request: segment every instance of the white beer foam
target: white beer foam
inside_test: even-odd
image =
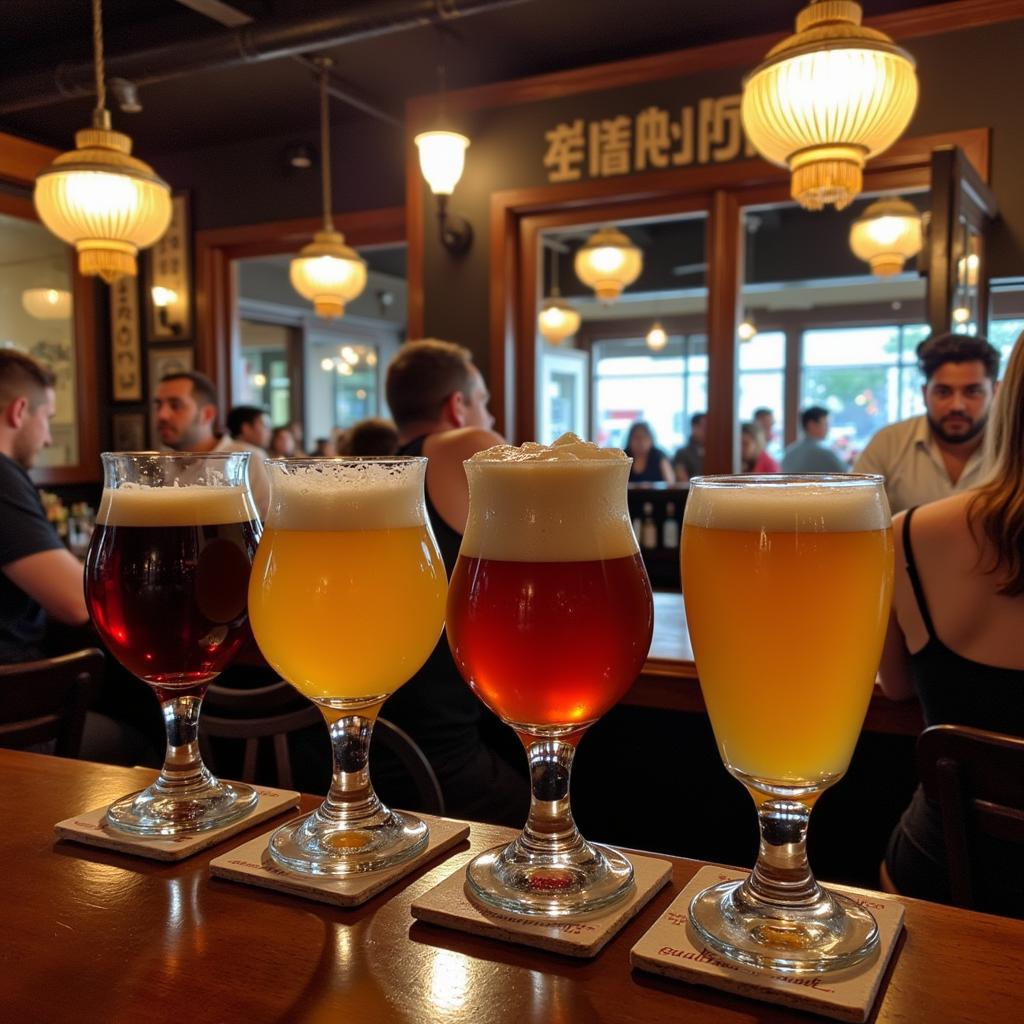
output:
[[[410,461],[406,463],[363,461],[340,462],[324,460],[305,465],[279,464],[270,459],[267,464],[271,485],[270,507],[265,524],[267,528],[295,531],[349,531],[394,529],[421,526],[426,519],[423,497],[424,463]]]
[[[470,490],[470,513],[461,549],[462,555],[503,561],[556,562],[604,560],[635,555],[638,551],[627,509],[627,487],[630,461],[621,450],[603,449],[568,433],[549,446],[529,442],[520,447],[501,445],[475,454],[465,463]]]
[[[891,514],[883,487],[871,485],[870,479],[852,476],[836,477],[838,485],[808,480],[781,480],[747,486],[718,485],[690,487],[684,518],[685,525],[716,529],[754,532],[763,530],[776,533],[801,532],[857,532],[883,529],[891,526]]]
[[[247,500],[245,487],[189,485],[150,487],[138,484],[127,483],[116,489],[104,489],[96,521],[99,525],[162,527],[211,525],[247,522],[258,518],[256,511]]]

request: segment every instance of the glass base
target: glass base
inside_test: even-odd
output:
[[[301,874],[322,875],[345,875],[382,870],[401,863],[415,856],[426,848],[429,836],[428,825],[415,816],[382,808],[370,821],[357,825],[339,825],[317,811],[288,823],[275,831],[269,842],[269,852],[273,860],[282,867]]]
[[[872,915],[847,896],[821,889],[821,899],[804,906],[774,906],[749,895],[742,880],[718,884],[698,893],[689,904],[689,920],[697,934],[711,949],[731,959],[747,965],[790,974],[819,973],[846,968],[864,960],[874,952],[879,942],[878,927]]]
[[[492,849],[474,858],[467,870],[467,882],[471,896],[487,907],[519,915],[543,917],[563,917],[604,909],[626,898],[634,888],[633,865],[618,851],[584,842],[560,855],[531,852],[521,837],[509,845]]]
[[[205,779],[196,786],[168,785],[162,777],[148,788],[115,801],[107,810],[105,822],[115,829],[138,836],[159,837],[203,832],[225,826],[244,817],[258,805],[259,796],[251,786],[237,783],[223,783],[207,773]]]

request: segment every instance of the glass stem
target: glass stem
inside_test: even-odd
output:
[[[518,843],[532,854],[551,856],[581,851],[587,845],[575,825],[570,806],[570,780],[572,763],[575,753],[575,742],[569,742],[564,739],[540,739],[521,736],[528,755],[531,781],[531,803],[527,822]]]
[[[198,729],[202,698],[195,696],[180,696],[164,701],[161,706],[165,724],[167,743],[164,763],[157,784],[160,788],[172,788],[176,790],[195,788],[208,784],[212,777],[203,763],[198,743]]]
[[[339,716],[325,713],[329,726],[333,758],[333,773],[331,785],[326,798],[317,813],[323,821],[336,828],[356,828],[370,824],[386,810],[372,788],[368,766],[370,745],[377,709],[373,709],[370,714],[355,714]]]
[[[797,907],[810,905],[822,899],[822,891],[812,875],[806,854],[806,839],[811,806],[800,801],[754,797],[757,801],[760,830],[760,846],[756,865],[743,887],[747,896],[759,902]]]

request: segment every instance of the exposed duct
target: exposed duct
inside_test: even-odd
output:
[[[358,6],[326,14],[298,19],[275,18],[231,28],[218,29],[131,53],[111,54],[106,57],[107,76],[127,79],[139,86],[212,69],[273,60],[451,20],[522,3],[526,0],[366,0]],[[92,61],[60,64],[55,70],[33,72],[0,81],[0,114],[33,109],[69,99],[93,96]]]

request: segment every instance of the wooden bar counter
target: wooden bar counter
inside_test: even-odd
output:
[[[654,595],[654,633],[648,658],[640,677],[623,700],[625,704],[667,710],[701,713],[705,711],[686,622],[684,604],[680,594],[657,591]],[[876,686],[863,727],[868,731],[916,736],[924,729],[918,701],[896,702],[887,699]],[[737,642],[742,643],[742,636],[737,633]]]
[[[250,837],[249,833],[177,864],[167,865],[53,840],[53,823],[149,783],[153,773],[0,750],[2,829],[0,836],[0,909],[4,940],[0,958],[0,1020],[15,1022],[218,1022],[309,1021],[569,1024],[685,1021],[689,1024],[808,1021],[808,1015],[631,971],[627,952],[701,865],[675,858],[673,881],[596,959],[584,963],[412,922],[409,903],[477,853],[510,835],[506,829],[474,825],[469,842],[354,912],[209,878],[210,858]],[[906,900],[906,933],[874,1021],[907,1024],[1011,1021],[1019,1014],[1024,923]]]

